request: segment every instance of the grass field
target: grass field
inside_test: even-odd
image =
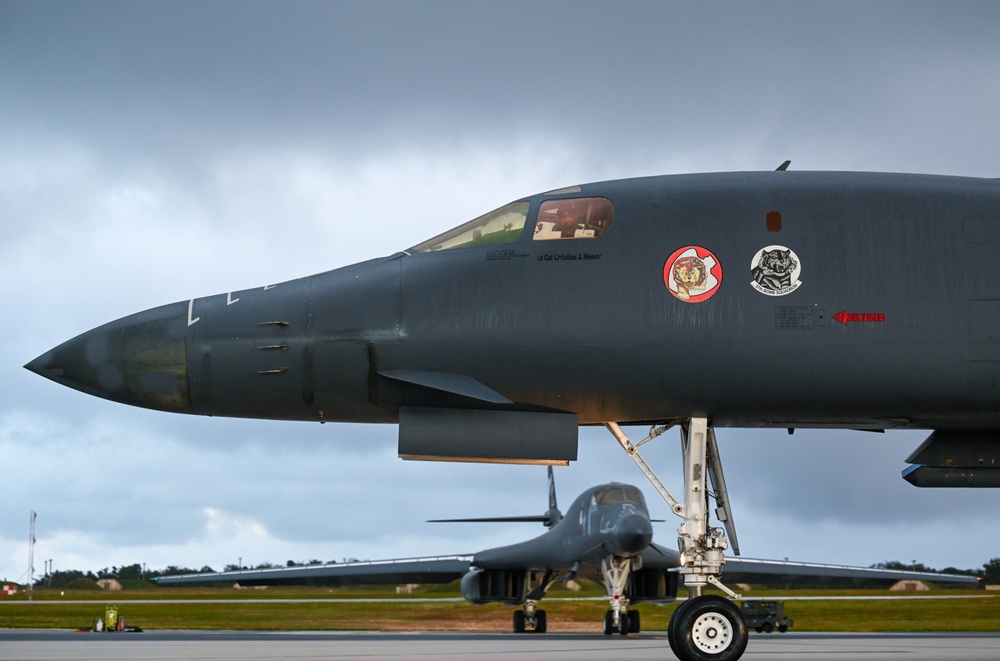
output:
[[[509,631],[513,609],[495,604],[477,607],[460,600],[455,586],[425,586],[408,595],[396,595],[392,588],[273,588],[266,590],[237,590],[230,588],[155,588],[126,590],[121,592],[36,590],[31,603],[24,594],[0,599],[0,628],[47,628],[72,629],[90,626],[104,611],[104,604],[113,600],[128,623],[149,630],[184,629],[229,630],[443,630]],[[949,590],[922,594],[920,599],[841,600],[827,597],[858,596],[890,596],[885,590],[825,591],[780,591],[780,596],[821,597],[815,600],[786,600],[786,614],[794,620],[794,631],[909,632],[932,631],[1000,631],[1000,596],[978,591]],[[603,614],[607,607],[606,600],[561,601],[559,597],[601,597],[604,590],[588,585],[580,594],[554,588],[543,605],[548,615],[549,631],[601,631]],[[674,606],[638,605],[644,631],[665,630]],[[753,591],[747,598],[772,598],[777,592]],[[376,603],[348,603],[336,600],[345,599],[385,599]],[[209,603],[188,600],[214,600]],[[157,599],[159,603],[140,603]]]

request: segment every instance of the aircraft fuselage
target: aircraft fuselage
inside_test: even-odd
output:
[[[717,426],[982,429],[1000,426],[1000,180],[917,175],[803,172],[756,172],[653,177],[598,183],[525,198],[524,230],[507,232],[503,242],[405,252],[290,282],[184,301],[132,315],[82,334],[33,361],[27,367],[68,386],[123,403],[182,413],[311,421],[396,422],[407,408],[573,413],[580,424],[646,422],[705,415]],[[540,220],[540,207],[597,199],[611,201],[614,219],[598,233],[582,228],[576,237],[539,240],[539,233],[556,234],[558,225]]]

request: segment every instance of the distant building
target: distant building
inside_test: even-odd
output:
[[[97,581],[97,584],[101,589],[111,591],[118,591],[122,590],[122,586],[117,580],[113,579],[101,579]]]
[[[925,582],[917,580],[901,580],[890,587],[890,591],[897,591],[914,592],[929,591],[930,587]]]

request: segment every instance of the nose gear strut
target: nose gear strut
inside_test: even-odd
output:
[[[625,589],[632,567],[633,559],[617,557],[611,555],[601,561],[601,569],[608,596],[610,609],[605,613],[604,628],[604,635],[610,635],[616,631],[623,635],[630,633],[638,633],[638,618],[633,623],[632,617],[639,614],[628,612],[629,601],[625,594]]]
[[[669,505],[672,512],[684,521],[678,529],[678,544],[681,556],[681,572],[689,598],[675,610],[669,625],[668,640],[673,651],[681,661],[735,661],[742,656],[748,642],[748,630],[742,613],[730,600],[703,594],[706,585],[714,585],[735,600],[743,598],[720,581],[725,559],[723,552],[729,545],[726,532],[732,540],[734,553],[740,554],[715,435],[706,417],[688,419],[681,426],[681,441],[684,482],[683,503],[673,497],[638,451],[639,446],[659,436],[677,422],[652,428],[647,438],[634,445],[615,422],[604,423]],[[709,526],[709,499],[710,494],[716,500],[715,514],[726,530]],[[711,491],[706,487],[709,480],[712,487]]]

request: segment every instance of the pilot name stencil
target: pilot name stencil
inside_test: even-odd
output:
[[[602,255],[593,253],[582,253],[554,254],[549,253],[538,255],[538,261],[548,262],[551,261],[588,261],[599,260]]]

